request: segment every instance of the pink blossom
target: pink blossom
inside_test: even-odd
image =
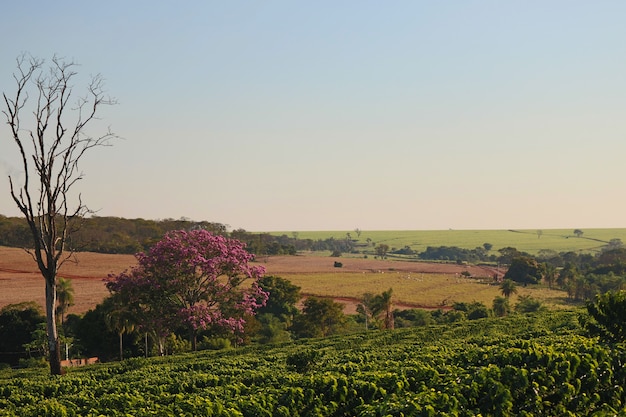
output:
[[[195,330],[218,326],[234,332],[242,332],[245,321],[242,317],[252,314],[266,302],[268,295],[259,287],[258,282],[265,272],[263,267],[249,264],[254,258],[240,241],[213,234],[204,230],[169,232],[146,253],[142,252],[135,254],[139,266],[120,274],[109,276],[105,283],[110,292],[121,297],[137,309],[138,316],[144,320],[143,327],[173,327],[177,322],[186,324]],[[223,311],[228,311],[235,316],[223,317]],[[251,284],[244,287],[242,283],[252,280]]]

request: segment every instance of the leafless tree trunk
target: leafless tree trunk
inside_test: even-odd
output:
[[[69,194],[73,186],[83,177],[78,168],[78,162],[89,149],[107,144],[115,135],[108,130],[104,135],[97,137],[88,136],[84,127],[94,121],[101,105],[114,104],[114,100],[104,96],[102,77],[98,76],[92,77],[88,84],[86,96],[75,98],[72,96],[76,65],[54,56],[49,66],[45,66],[44,61],[24,55],[17,58],[17,71],[14,75],[17,89],[13,96],[3,93],[5,105],[3,111],[21,158],[23,173],[15,178],[9,175],[10,193],[17,206],[27,220],[33,239],[33,247],[27,249],[37,264],[46,284],[46,308],[50,369],[52,374],[58,375],[62,373],[60,361],[60,348],[55,310],[57,302],[56,288],[58,268],[71,256],[72,250],[65,247],[68,238],[89,211],[78,194],[73,200]]]

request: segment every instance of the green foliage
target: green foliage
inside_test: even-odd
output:
[[[540,301],[530,296],[526,295],[521,295],[523,296],[519,296],[518,301],[515,306],[515,311],[519,313],[531,313],[543,310],[545,308]]]
[[[291,334],[287,329],[289,324],[272,314],[261,314],[256,317],[260,324],[262,325],[258,333],[258,341],[261,343],[277,343],[286,342],[291,340]]]
[[[511,279],[507,278],[508,279],[504,279],[500,286],[500,289],[502,294],[506,299],[510,298],[511,295],[517,293],[517,286],[515,282]]]
[[[626,352],[584,335],[576,317],[583,312],[545,312],[531,316],[521,315],[389,331],[371,332],[299,342],[280,346],[264,346],[127,361],[72,369],[63,378],[49,378],[42,369],[37,376],[33,370],[22,376],[15,371],[0,376],[0,416],[66,415],[71,416],[239,416],[475,416],[514,416],[619,415],[626,403],[626,371],[624,367]]]
[[[466,303],[458,302],[453,304],[453,309],[458,312],[463,312],[465,317],[470,320],[475,320],[477,319],[489,317],[489,311],[487,307],[482,303],[478,302]]]
[[[74,305],[74,289],[72,285],[72,281],[61,277],[57,277],[56,289],[57,297],[56,313],[61,325],[63,325],[65,321],[65,315],[67,311],[70,306]]]
[[[315,297],[309,297],[304,302],[302,314],[298,315],[294,321],[293,330],[298,337],[324,337],[342,332],[346,324],[346,318],[343,312],[343,305],[335,302],[331,299]]]
[[[304,372],[308,372],[314,369],[321,355],[317,350],[308,349],[289,354],[286,359],[286,364],[294,369],[298,372],[302,373]]]
[[[292,284],[289,280],[276,276],[268,275],[260,278],[258,282],[260,288],[268,294],[268,298],[265,304],[257,310],[257,314],[272,314],[277,317],[281,318],[290,319],[299,312],[295,305],[301,300],[300,287]]]
[[[217,337],[210,337],[204,336],[200,342],[198,348],[202,350],[208,349],[209,350],[220,350],[229,349],[232,347],[232,343],[229,338]]]
[[[88,311],[79,319],[67,324],[71,332],[77,341],[74,348],[79,351],[85,356],[90,357],[98,357],[103,361],[114,359],[118,359],[119,352],[116,348],[119,344],[119,336],[116,329],[115,331],[110,330],[106,323],[111,312],[109,302],[105,300],[105,302],[99,304],[93,309]],[[132,354],[139,354],[135,349]]]
[[[587,310],[591,318],[585,322],[585,326],[591,334],[613,342],[626,342],[626,291],[612,291],[596,296],[595,302],[587,302]]]
[[[542,278],[545,272],[545,265],[538,263],[534,258],[523,256],[519,256],[512,259],[511,263],[504,277],[505,279],[509,279],[516,282],[524,284],[537,284]]]
[[[421,309],[408,309],[406,310],[395,310],[394,313],[396,327],[402,327],[425,326],[429,325],[434,323],[433,316],[429,311]]]
[[[198,222],[182,218],[178,220],[170,219],[159,220],[129,219],[114,217],[103,217],[94,216],[81,219],[81,227],[72,233],[68,240],[67,245],[69,249],[80,251],[87,251],[103,253],[118,253],[131,254],[146,250],[170,231],[175,230],[199,228],[207,230],[217,234],[226,234],[226,226],[222,224],[203,221]],[[0,245],[14,247],[32,247],[32,236],[24,218],[0,216]]]
[[[392,296],[393,291],[390,287],[390,289],[381,293],[376,295],[369,293],[364,294],[361,302],[357,307],[357,312],[363,316],[365,320],[386,329],[391,329],[395,328],[394,321],[393,303]]]
[[[511,310],[508,298],[504,297],[494,297],[492,308],[495,316],[499,317],[503,317],[509,314]]]
[[[41,326],[45,326],[45,318],[39,306],[33,302],[26,302],[17,304],[7,305],[0,310],[0,363],[6,363],[14,366],[18,364],[20,358],[25,358],[27,354],[26,350],[24,346],[32,341],[32,334]]]

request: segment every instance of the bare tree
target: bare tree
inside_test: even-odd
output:
[[[10,96],[3,92],[5,108],[3,112],[20,155],[23,171],[16,179],[9,175],[10,193],[17,206],[26,219],[33,238],[33,246],[27,250],[36,262],[45,282],[46,315],[50,370],[52,374],[58,375],[62,373],[60,361],[60,348],[55,308],[57,303],[57,272],[61,265],[70,258],[72,251],[66,248],[68,238],[89,211],[82,201],[80,195],[69,195],[73,187],[83,176],[78,167],[79,160],[92,148],[105,145],[116,136],[108,129],[102,136],[92,137],[85,132],[85,127],[98,119],[96,115],[101,106],[114,104],[114,100],[105,96],[102,76],[92,76],[86,87],[86,95],[79,97],[73,97],[76,64],[54,56],[48,66],[43,60],[22,54],[17,60],[17,70],[13,76],[16,83],[16,92]]]

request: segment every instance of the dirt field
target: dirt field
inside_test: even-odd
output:
[[[343,258],[334,258],[314,256],[279,256],[259,259],[259,263],[265,266],[268,274],[279,276],[296,281],[304,294],[324,295],[314,290],[315,286],[310,277],[316,274],[340,281],[344,275],[346,279],[344,283],[352,287],[343,290],[345,296],[332,296],[346,305],[345,313],[353,313],[356,299],[353,295],[363,293],[358,286],[346,278],[359,274],[378,274],[391,273],[407,275],[412,274],[441,274],[454,277],[466,270],[475,276],[493,276],[494,270],[473,266],[377,260],[373,259]],[[108,295],[103,280],[110,274],[117,274],[135,265],[135,258],[131,255],[113,255],[90,253],[77,253],[74,258],[66,261],[60,269],[59,276],[71,279],[75,292],[75,305],[70,308],[70,313],[80,314],[92,308]],[[31,256],[21,249],[0,247],[0,308],[6,305],[26,301],[34,301],[44,306],[44,283]],[[398,307],[411,307],[417,303],[399,303]],[[344,265],[340,268],[334,267],[335,260]],[[380,291],[388,289],[383,282]],[[422,307],[437,307],[423,304]]]

